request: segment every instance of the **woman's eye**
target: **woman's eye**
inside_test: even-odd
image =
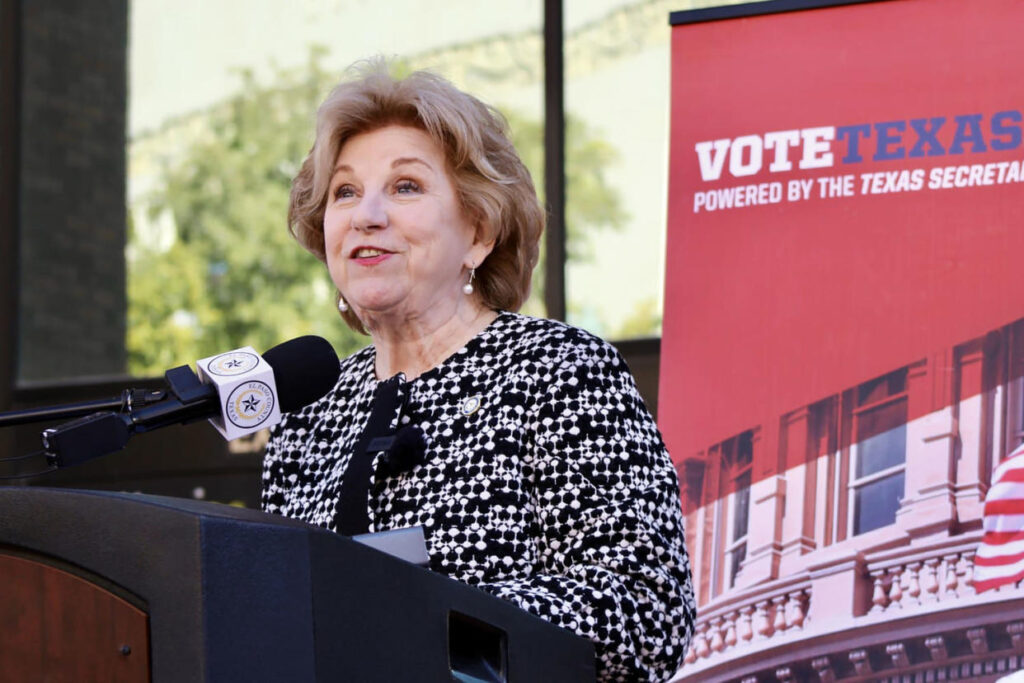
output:
[[[402,194],[413,193],[417,193],[421,190],[419,184],[412,180],[405,179],[397,182],[395,188],[397,193]]]
[[[338,187],[334,192],[334,198],[337,199],[349,198],[355,196],[355,191],[352,185],[344,184]]]

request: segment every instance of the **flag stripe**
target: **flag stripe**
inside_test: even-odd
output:
[[[998,515],[994,516],[985,516],[983,519],[983,528],[987,532],[1012,533],[1024,529],[1024,515]]]
[[[1024,552],[1006,556],[1000,555],[988,557],[977,555],[975,558],[975,567],[1001,567],[1009,565],[1014,565],[1024,561]]]
[[[1024,499],[1024,470],[1013,470],[1010,474],[1021,474],[1022,478],[1020,482],[1013,481],[1005,478],[993,484],[985,498],[988,499]]]
[[[983,542],[977,552],[977,558],[991,558],[1001,556],[1024,556],[1024,540],[1011,541],[1007,543],[997,545],[991,544],[983,538]]]
[[[995,531],[986,532],[983,538],[983,546],[999,546],[1017,541],[1024,541],[1024,531],[1020,530],[1008,531],[1003,532]]]
[[[1022,569],[1012,576],[1001,578],[990,579],[981,581],[976,580],[973,584],[976,593],[981,593],[987,590],[994,589],[1004,585],[1015,584],[1024,578],[1024,569]]]
[[[1005,482],[1020,483],[1024,482],[1024,461],[1015,467],[1007,470],[997,479],[1001,482]]]
[[[994,568],[982,568],[976,569],[972,583],[977,593],[1004,585],[1013,584],[1024,578],[1024,559],[1013,566]]]
[[[1018,571],[1024,570],[1024,558],[1019,558],[1016,562],[1007,564],[1000,565],[986,566],[976,565],[974,576],[974,583],[976,584],[981,581],[990,580],[1015,576]]]
[[[998,466],[993,473],[993,481],[997,481],[1001,480],[1008,470],[1015,470],[1024,467],[1024,459],[1019,458],[1024,452],[1024,443],[1016,449],[1005,459]]]
[[[987,497],[984,506],[984,515],[1020,515],[1024,514],[1024,499],[990,499]]]

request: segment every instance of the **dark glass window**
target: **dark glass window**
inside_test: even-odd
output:
[[[734,519],[732,540],[735,541],[739,540],[747,535],[749,524],[749,513],[751,477],[751,471],[747,470],[737,478],[734,508]]]
[[[734,586],[738,572],[745,560],[747,546],[746,539],[749,527],[750,501],[751,471],[749,467],[735,479],[735,488],[733,508],[733,524],[732,541],[729,562],[729,579],[728,584],[730,588]]]
[[[855,489],[854,497],[853,534],[856,535],[886,526],[894,522],[904,491],[905,476],[903,470],[893,475],[865,484]]]
[[[857,460],[855,474],[858,479],[904,463],[906,454],[906,437],[907,403],[904,398],[878,407],[857,415]]]
[[[857,404],[853,412],[853,428],[852,461],[850,489],[852,496],[851,532],[854,536],[894,523],[904,491],[908,415],[906,389],[906,368],[860,385],[856,390]]]

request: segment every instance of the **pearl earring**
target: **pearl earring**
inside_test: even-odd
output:
[[[475,275],[475,268],[470,269],[469,281],[461,288],[465,295],[470,295],[475,291],[472,283]]]
[[[339,295],[337,307],[339,311],[343,313],[348,311],[349,307],[347,303],[344,298]]]

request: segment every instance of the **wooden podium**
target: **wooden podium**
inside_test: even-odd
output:
[[[87,681],[220,682],[389,681],[509,681],[514,683],[594,681],[593,647],[588,641],[551,625],[481,591],[324,530],[260,512],[209,503],[144,495],[0,486],[0,681]]]

